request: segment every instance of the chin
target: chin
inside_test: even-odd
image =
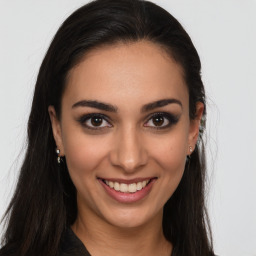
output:
[[[110,215],[107,217],[106,215],[106,219],[109,224],[118,228],[124,229],[128,229],[137,228],[146,225],[159,217],[160,221],[162,217],[162,211],[160,211],[157,215],[152,212],[151,214],[149,210],[142,209],[138,210],[134,209],[125,209],[123,210],[115,211],[111,211]]]

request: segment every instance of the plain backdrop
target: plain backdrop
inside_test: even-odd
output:
[[[214,0],[194,0],[154,1],[165,8],[177,18],[185,28],[191,37],[199,53],[202,63],[202,76],[206,89],[208,105],[207,138],[207,150],[209,181],[208,206],[212,225],[215,250],[217,255],[226,256],[256,256],[256,119],[256,49],[256,1],[244,0]],[[23,158],[26,140],[26,125],[30,109],[34,86],[40,64],[52,38],[57,29],[67,16],[77,8],[89,1],[71,0],[0,0],[0,159],[0,216],[2,216],[14,191],[19,168]]]

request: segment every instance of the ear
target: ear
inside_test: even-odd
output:
[[[51,122],[52,130],[56,145],[57,149],[61,150],[60,151],[60,156],[66,155],[65,154],[62,139],[62,134],[60,122],[58,118],[57,117],[55,109],[53,106],[49,106],[48,108],[48,112],[50,117]]]
[[[201,102],[197,102],[196,105],[196,115],[195,119],[191,120],[190,119],[189,137],[188,145],[189,145],[187,153],[187,155],[190,155],[193,151],[195,149],[195,145],[196,145],[199,133],[200,125],[204,110],[204,104]]]

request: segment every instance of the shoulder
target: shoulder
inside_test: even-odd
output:
[[[71,229],[72,228],[67,228],[64,233],[63,238],[62,236],[60,247],[60,251],[59,256],[91,256],[87,250],[84,245],[80,240],[74,233]]]

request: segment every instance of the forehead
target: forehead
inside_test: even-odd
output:
[[[69,72],[66,89],[64,93],[63,100],[68,101],[72,104],[76,101],[83,100],[84,98],[94,100],[99,100],[112,103],[119,105],[126,104],[141,104],[169,97],[176,98],[182,101],[184,105],[188,104],[188,91],[183,76],[183,71],[180,65],[173,60],[163,48],[153,43],[145,41],[130,43],[120,43],[95,49],[86,54],[82,61]]]

